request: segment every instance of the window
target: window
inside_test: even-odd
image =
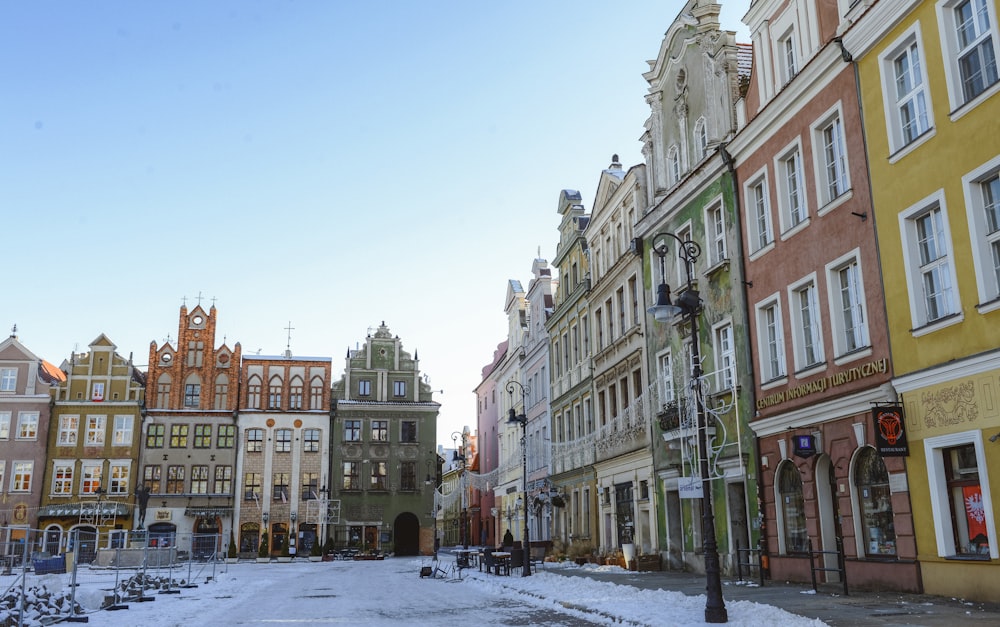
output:
[[[891,152],[895,152],[907,146],[930,130],[930,94],[923,59],[922,45],[919,28],[915,26],[879,57],[881,71],[887,126]]]
[[[289,409],[294,410],[301,410],[303,407],[303,384],[301,378],[296,377],[291,380],[289,391]]]
[[[765,383],[786,376],[782,322],[779,302],[775,299],[759,306],[757,310],[758,343],[760,348],[760,357],[762,373]]]
[[[232,466],[226,465],[217,465],[215,468],[214,482],[212,494],[229,494],[232,489],[232,476],[233,470]]]
[[[667,404],[675,399],[675,389],[673,372],[672,355],[670,349],[658,355],[657,359],[658,363],[661,404]]]
[[[402,421],[401,426],[401,432],[400,441],[403,443],[417,443],[417,425],[416,421]]]
[[[394,381],[393,383],[394,397],[406,397],[406,381]]]
[[[99,402],[104,400],[105,383],[93,383],[92,386],[91,396],[91,400],[95,402]]]
[[[790,29],[778,39],[778,51],[777,51],[779,71],[779,78],[782,85],[787,84],[797,73],[797,44],[794,30]]]
[[[12,464],[12,474],[10,488],[10,492],[30,492],[33,472],[33,461],[14,461]]]
[[[261,381],[257,376],[252,376],[248,382],[248,391],[247,404],[249,409],[260,409]]]
[[[305,429],[303,432],[303,452],[318,452],[320,449],[320,429]]]
[[[250,472],[246,472],[244,478],[244,500],[249,501],[255,501],[259,502],[262,494],[262,477],[260,473]]]
[[[85,442],[85,446],[103,446],[105,440],[106,420],[106,416],[100,415],[88,415],[86,423]]]
[[[275,432],[275,452],[291,452],[292,438],[293,433],[292,429],[277,429]]]
[[[717,385],[720,390],[730,390],[735,388],[735,350],[732,324],[728,322],[716,328],[714,334],[715,344],[716,366],[718,370]]]
[[[79,415],[62,415],[59,419],[59,427],[57,441],[57,446],[75,446],[77,443],[79,424]]]
[[[72,495],[74,467],[73,462],[54,462],[53,481],[51,488],[53,496],[68,496]]]
[[[943,46],[945,52],[946,72],[952,109],[956,109],[974,99],[998,82],[998,73],[996,59],[997,34],[993,3],[986,0],[946,0],[937,4]]]
[[[966,205],[972,240],[972,250],[975,264],[981,311],[983,303],[1000,304],[996,302],[1000,297],[1000,158],[996,158],[962,179],[965,189]]]
[[[84,461],[82,467],[81,490],[81,494],[86,495],[93,495],[97,494],[97,490],[102,487],[103,473],[103,462],[98,462]]]
[[[968,558],[997,559],[1000,555],[996,540],[995,520],[992,512],[996,510],[991,497],[982,431],[975,430],[924,439],[932,511],[936,533],[938,556],[943,557],[962,556]]]
[[[235,443],[236,427],[235,425],[219,425],[217,431],[216,447],[222,449],[233,448]]]
[[[701,117],[696,121],[694,128],[694,138],[693,136],[696,157],[699,161],[705,157],[707,153],[708,140],[707,127],[705,118]]]
[[[302,478],[300,496],[301,500],[306,501],[318,499],[319,485],[319,475],[315,472],[303,472],[301,476]]]
[[[214,409],[220,410],[228,408],[228,377],[224,374],[220,374],[216,379],[214,403]]]
[[[201,385],[198,383],[187,383],[185,386],[184,407],[191,408],[200,408],[200,392]]]
[[[17,372],[17,368],[2,368],[0,371],[0,392],[16,392]]]
[[[161,485],[161,477],[162,467],[157,465],[155,466],[145,466],[143,474],[143,481],[145,485],[149,489],[151,494],[156,494],[160,493]]]
[[[146,439],[146,448],[164,448],[165,430],[165,425],[161,424],[151,424],[148,428]]]
[[[639,298],[639,289],[636,276],[631,276],[628,280],[628,284],[631,314],[631,325],[634,327],[640,325]],[[578,349],[578,338],[575,336],[577,327],[573,326],[572,331],[574,335],[573,342],[573,365],[579,364]],[[547,385],[547,381],[544,383]]]
[[[767,198],[767,181],[762,177],[747,185],[746,189],[747,209],[748,214],[747,218],[750,228],[747,235],[753,253],[766,248],[774,242],[774,233],[771,228],[771,210]]]
[[[815,158],[817,170],[816,175],[820,206],[826,205],[841,197],[850,189],[845,142],[842,120],[838,104],[833,111],[813,127],[814,145],[818,153]]]
[[[191,469],[191,486],[190,493],[195,494],[208,494],[208,485],[209,471],[207,465],[194,465]]]
[[[786,554],[808,551],[808,535],[806,527],[802,482],[797,468],[793,462],[787,460],[781,463],[777,481],[779,509],[780,513],[779,522],[783,528],[783,532],[780,537],[784,546],[782,553]]]
[[[674,145],[669,148],[667,156],[668,168],[668,184],[671,186],[675,185],[680,181],[681,175],[681,167],[679,150],[677,146]]]
[[[195,424],[194,439],[194,448],[200,449],[209,448],[211,447],[212,437],[212,425],[206,424]]]
[[[388,421],[384,420],[371,420],[371,441],[376,442],[384,442],[388,441]]]
[[[888,473],[883,461],[874,448],[870,446],[861,447],[855,460],[854,479],[860,514],[859,523],[864,554],[870,557],[896,556],[896,541]]]
[[[18,427],[16,439],[21,440],[36,440],[37,436],[39,415],[38,412],[19,412],[18,417]],[[103,436],[100,442],[103,443]]]
[[[781,212],[782,233],[787,232],[804,223],[808,217],[804,191],[801,154],[799,147],[796,145],[777,160],[776,167],[779,190],[779,205]]]
[[[281,409],[282,397],[282,381],[276,377],[273,376],[269,384],[268,409]]]
[[[358,390],[359,396],[366,397],[371,395],[371,380],[360,380],[358,383]]]
[[[130,464],[127,462],[112,462],[110,465],[109,490],[109,494],[120,496],[128,495],[131,489],[130,470]]]
[[[171,381],[171,376],[163,372],[157,380],[157,403],[156,408],[168,408],[170,403]]]
[[[726,246],[726,226],[722,203],[720,201],[709,208],[706,213],[706,238],[708,241],[710,267],[721,263],[728,258]]]
[[[188,443],[189,425],[176,425],[171,425],[170,432],[170,448],[186,448]]]
[[[615,294],[615,303],[619,321],[619,335],[624,336],[628,328],[627,321],[627,309],[625,303],[625,291],[624,287],[620,287]],[[564,342],[564,362],[567,366],[568,371],[568,342]]]
[[[116,415],[114,418],[113,446],[128,446],[132,445],[134,416],[130,415]]]
[[[7,411],[8,412],[0,412],[0,439],[4,440],[8,440],[10,436],[11,412]]]
[[[946,213],[942,209],[944,196],[939,192],[932,197],[901,213],[900,218],[904,247],[904,264],[906,268],[912,317],[914,328],[922,327],[958,312],[956,303],[954,267],[951,261],[951,246]]]
[[[801,371],[816,365],[823,361],[823,352],[817,291],[815,280],[811,275],[807,280],[792,287],[789,296],[792,324],[793,345],[796,371]]]
[[[361,420],[345,420],[344,425],[344,441],[361,441]]]
[[[166,489],[166,494],[184,494],[185,480],[185,467],[181,465],[170,465],[168,467]]]
[[[417,491],[416,470],[416,463],[411,461],[406,462],[401,462],[400,467],[400,489],[404,491]]]
[[[869,346],[863,283],[859,265],[854,251],[846,260],[839,260],[832,265],[829,280],[830,288],[836,292],[831,297],[834,334],[834,343],[838,356]]]
[[[375,490],[387,490],[387,463],[384,461],[373,461],[370,463],[371,469],[371,480],[370,489]]]
[[[246,447],[247,452],[261,452],[263,444],[263,429],[252,428],[246,430],[247,449]]]
[[[356,491],[361,489],[360,484],[360,462],[343,462],[343,490],[350,491]]]

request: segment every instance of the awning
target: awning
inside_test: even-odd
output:
[[[199,518],[230,517],[232,516],[233,508],[229,507],[190,507],[185,510],[184,515],[187,516]]]
[[[43,506],[39,508],[38,517],[58,517],[81,516],[81,509],[83,514],[106,517],[111,516],[129,516],[132,510],[130,504],[109,502],[101,502],[99,510],[96,504],[69,503],[65,504]]]

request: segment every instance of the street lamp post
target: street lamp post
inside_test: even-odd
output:
[[[511,380],[507,383],[506,388],[511,398],[511,407],[508,414],[508,423],[517,423],[521,425],[522,431],[521,445],[522,449],[522,487],[524,494],[523,554],[522,561],[522,576],[530,576],[530,545],[528,515],[529,502],[527,489],[526,436],[527,419],[525,407],[526,396],[529,391],[526,387],[517,381]],[[515,384],[520,389],[522,400],[522,412],[519,416],[513,408],[513,396]]]
[[[696,419],[699,465],[702,487],[702,528],[707,597],[704,620],[708,623],[727,623],[728,617],[722,594],[719,557],[717,547],[707,449],[707,422],[702,397],[701,382],[702,372],[700,360],[697,319],[701,303],[698,291],[693,288],[692,267],[701,254],[700,245],[690,240],[683,240],[673,233],[666,232],[655,235],[652,240],[653,249],[659,258],[661,281],[658,286],[656,304],[647,310],[657,322],[668,323],[678,314],[687,315],[691,331],[692,384],[696,406]],[[666,283],[664,259],[668,251],[667,238],[673,238],[678,243],[678,257],[684,262],[687,285],[675,304],[670,303],[670,286]]]
[[[461,470],[459,477],[459,484],[461,491],[460,530],[459,529],[460,539],[464,549],[469,549],[469,544],[467,522],[467,505],[465,483],[466,457],[467,453],[466,448],[466,437],[464,432],[453,432],[451,435],[456,452],[454,458],[462,463]],[[457,443],[460,437],[462,441],[462,445],[460,454]]]

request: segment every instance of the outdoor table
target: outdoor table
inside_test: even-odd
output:
[[[472,561],[473,558],[478,555],[478,549],[460,549],[456,552],[459,557],[460,562],[464,560],[467,567],[471,568],[473,564]]]
[[[502,569],[506,575],[510,575],[510,564],[511,552],[493,552],[492,554],[496,561],[496,574],[500,575]]]

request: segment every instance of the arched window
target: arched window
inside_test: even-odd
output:
[[[303,408],[303,382],[302,378],[296,375],[290,380],[289,397],[289,409],[300,410]]]
[[[883,461],[874,448],[867,445],[861,449],[855,457],[854,468],[854,480],[860,515],[861,534],[864,544],[864,552],[868,557],[896,556],[896,541],[888,473]]]
[[[252,375],[248,380],[247,403],[247,407],[250,409],[260,409],[260,404],[261,389],[262,383],[261,378],[257,375]]]
[[[157,386],[156,407],[161,409],[169,407],[169,399],[171,387],[171,375],[164,373],[157,378]]]
[[[787,461],[781,465],[778,475],[778,494],[780,499],[779,508],[782,518],[786,553],[804,552],[808,550],[808,534],[806,528],[802,482],[797,468],[794,463]]]
[[[219,374],[216,379],[215,388],[214,409],[223,410],[228,408],[228,388],[229,382],[227,374]]]
[[[681,169],[679,149],[675,144],[669,148],[667,157],[668,167],[669,185],[673,186],[680,181],[681,173]]]
[[[195,374],[190,374],[185,381],[183,406],[187,408],[200,408],[201,380],[199,376]]]
[[[282,405],[282,389],[283,383],[279,376],[273,376],[269,383],[268,409],[281,409]]]
[[[704,117],[700,117],[697,121],[694,128],[694,138],[695,153],[699,161],[706,156],[708,142],[707,125]]]
[[[310,386],[310,396],[309,409],[316,410],[322,410],[324,406],[324,390],[323,379],[320,377],[313,377]]]

